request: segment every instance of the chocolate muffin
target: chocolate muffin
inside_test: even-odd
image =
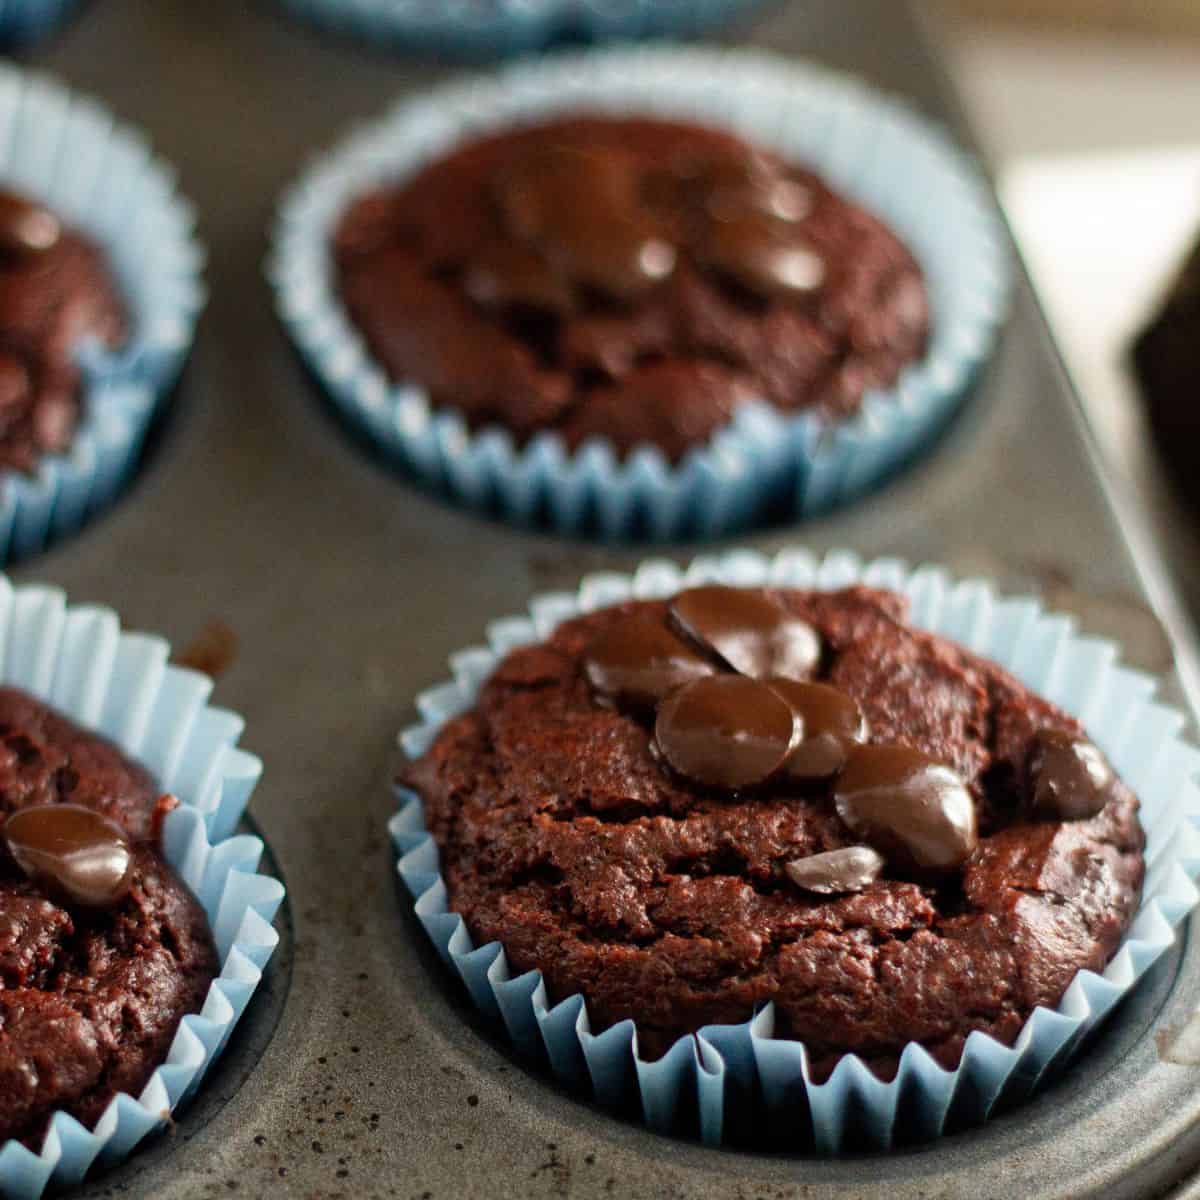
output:
[[[52,213],[15,192],[0,190],[0,467],[30,473],[43,455],[68,450],[81,416],[81,373],[76,360],[82,344],[91,338],[112,349],[126,337],[126,313],[114,280],[101,251],[87,238],[63,225]]]
[[[593,435],[607,439],[622,453],[649,442],[674,461],[727,425],[738,407],[757,398],[789,413],[812,409],[831,421],[858,413],[866,390],[894,383],[902,367],[923,355],[929,327],[928,300],[919,268],[910,253],[880,221],[831,190],[818,176],[723,131],[659,120],[582,116],[504,132],[464,146],[409,179],[372,190],[350,205],[335,230],[333,248],[341,297],[373,354],[393,378],[427,388],[435,405],[458,410],[472,428],[498,423],[523,441],[544,430],[556,431],[572,449]]]
[[[1142,391],[1154,439],[1176,487],[1196,511],[1200,511],[1200,331],[1200,239],[1183,264],[1155,316],[1137,338],[1133,347],[1133,363]]]
[[[91,1128],[117,1092],[138,1093],[165,1058],[182,1016],[199,1011],[220,964],[202,907],[164,859],[158,845],[159,824],[171,800],[161,796],[152,778],[111,744],[82,729],[23,692],[0,689],[0,958],[0,1143],[14,1137],[37,1149],[53,1111],[63,1109]]]
[[[546,642],[512,650],[483,684],[475,708],[449,721],[401,779],[421,797],[453,911],[462,915],[476,943],[501,942],[515,971],[539,969],[554,1001],[581,993],[596,1031],[630,1017],[637,1025],[641,1053],[653,1057],[706,1024],[743,1022],[768,1001],[774,1003],[776,1036],[804,1041],[820,1080],[850,1051],[890,1079],[906,1044],[916,1040],[948,1069],[957,1066],[967,1036],[976,1029],[1010,1045],[1037,1005],[1056,1006],[1079,969],[1101,970],[1115,952],[1138,907],[1144,871],[1138,804],[1076,722],[993,663],[907,624],[904,598],[860,587],[833,593],[711,587],[599,611],[563,623]]]

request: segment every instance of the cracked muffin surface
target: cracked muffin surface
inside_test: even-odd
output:
[[[890,1077],[907,1042],[919,1041],[946,1067],[956,1066],[967,1035],[978,1029],[1010,1044],[1037,1005],[1055,1006],[1079,968],[1101,969],[1114,953],[1138,906],[1144,867],[1136,798],[1113,777],[1102,810],[1084,820],[1036,819],[1030,810],[1035,742],[1046,735],[1082,736],[1080,725],[990,661],[905,624],[905,601],[892,593],[855,588],[839,592],[771,591],[773,603],[818,631],[822,651],[811,678],[853,696],[866,719],[867,744],[906,746],[951,769],[969,792],[978,828],[977,845],[956,870],[933,877],[892,870],[850,894],[819,895],[792,885],[786,865],[862,842],[838,814],[832,781],[773,779],[740,793],[702,787],[668,768],[656,748],[654,720],[603,702],[589,681],[585,660],[603,631],[635,614],[666,621],[668,601],[640,601],[578,617],[560,626],[546,642],[513,650],[496,666],[473,709],[447,722],[428,751],[406,769],[402,780],[420,795],[454,910],[463,916],[477,944],[500,941],[515,971],[541,969],[553,1001],[581,992],[596,1031],[629,1017],[637,1023],[641,1053],[657,1057],[678,1037],[711,1023],[742,1023],[769,1000],[775,1005],[775,1035],[805,1041],[818,1079],[826,1076],[844,1053],[856,1052],[882,1077]]]
[[[166,1056],[183,1014],[199,1011],[219,965],[206,917],[199,903],[161,855],[156,842],[161,794],[150,775],[108,742],[84,730],[31,697],[13,689],[0,689],[0,818],[35,806],[70,804],[98,810],[126,831],[132,851],[128,890],[114,905],[96,908],[64,903],[22,871],[7,853],[0,856],[0,1141],[17,1137],[36,1149],[52,1112],[63,1108],[90,1129],[117,1091],[137,1095]]]
[[[573,449],[592,436],[609,439],[621,453],[651,443],[675,461],[729,423],[741,406],[758,398],[787,413],[810,409],[833,421],[858,413],[867,390],[893,384],[904,365],[922,356],[929,327],[928,301],[919,266],[881,221],[833,191],[814,173],[717,130],[662,120],[582,116],[502,132],[459,148],[408,179],[374,188],[348,206],[334,231],[333,252],[341,297],[373,354],[393,378],[426,387],[435,405],[459,411],[472,428],[499,423],[522,441],[552,429]]]

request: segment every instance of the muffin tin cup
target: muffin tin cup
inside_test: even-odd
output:
[[[204,296],[201,272],[203,253],[194,235],[194,216],[188,203],[177,193],[172,169],[154,157],[141,133],[118,124],[104,108],[40,74],[0,66],[0,185],[27,193],[94,240],[103,250],[129,314],[130,335],[126,344],[113,352],[93,342],[79,347],[83,377],[83,417],[68,451],[42,457],[32,473],[4,472],[0,482],[0,563],[30,555],[78,528],[116,496],[137,463],[142,443],[162,398],[175,383],[188,353]]]
[[[44,37],[70,16],[78,6],[79,0],[0,0],[0,45],[11,46],[24,46]]]
[[[161,638],[122,631],[116,614],[98,606],[68,606],[60,590],[41,586],[14,587],[0,575],[0,682],[31,693],[83,726],[107,738],[152,772],[164,792],[173,792],[183,803],[165,819],[163,853],[204,906],[218,950],[221,973],[211,984],[201,1012],[183,1018],[166,1058],[137,1097],[119,1093],[91,1131],[64,1111],[54,1113],[39,1152],[11,1139],[0,1150],[0,1194],[8,1200],[36,1200],[47,1186],[77,1184],[94,1164],[113,1165],[125,1158],[146,1136],[167,1124],[173,1112],[192,1095],[223,1048],[258,985],[279,938],[271,922],[285,895],[281,882],[256,872],[265,847],[258,837],[234,833],[261,772],[260,760],[236,746],[244,724],[241,716],[207,705],[213,681],[193,671],[168,665],[169,646]]]
[[[646,47],[576,54],[510,68],[498,76],[449,84],[404,103],[315,163],[282,202],[269,269],[282,319],[305,361],[340,410],[392,460],[432,490],[511,521],[618,540],[713,537],[750,527],[767,515],[811,515],[851,501],[895,471],[925,446],[950,417],[992,346],[1008,295],[1009,263],[1004,236],[983,181],[974,165],[940,130],[897,100],[874,92],[850,77],[754,51]],[[623,460],[611,442],[597,437],[572,453],[557,433],[544,432],[522,446],[498,426],[472,432],[455,410],[435,408],[421,386],[393,382],[371,356],[339,298],[330,248],[331,231],[351,200],[375,186],[412,175],[461,143],[499,129],[579,111],[624,115],[645,114],[726,127],[822,174],[834,187],[878,215],[907,243],[924,270],[934,321],[927,355],[903,371],[895,387],[868,393],[857,417],[832,425],[812,414],[786,415],[760,401],[740,409],[731,424],[674,465],[655,447],[641,446]]]
[[[466,987],[476,1006],[503,1026],[515,1046],[568,1085],[590,1091],[600,1103],[619,1109],[636,1092],[646,1124],[659,1132],[688,1134],[719,1144],[748,1098],[758,1098],[767,1127],[785,1144],[830,1155],[923,1140],[985,1121],[998,1107],[1020,1101],[1065,1067],[1094,1030],[1175,940],[1175,929],[1200,898],[1193,881],[1200,870],[1199,751],[1178,737],[1184,718],[1178,711],[1154,702],[1155,680],[1119,664],[1119,648],[1110,641],[1078,635],[1070,617],[1045,612],[1035,597],[1000,597],[983,580],[955,580],[939,566],[910,567],[895,558],[864,564],[852,552],[832,552],[822,560],[799,548],[769,558],[750,550],[696,559],[685,571],[662,559],[644,562],[632,576],[608,573],[586,577],[577,593],[552,593],[533,600],[529,616],[496,621],[488,627],[489,646],[471,647],[451,657],[455,679],[418,697],[421,722],[400,735],[401,746],[411,758],[422,754],[448,719],[473,706],[481,684],[502,656],[515,646],[544,639],[562,620],[632,598],[664,597],[700,583],[834,589],[858,583],[893,589],[910,598],[912,623],[998,662],[1030,687],[1079,718],[1141,800],[1148,872],[1141,906],[1116,955],[1101,974],[1081,969],[1056,1008],[1037,1008],[1010,1048],[980,1032],[970,1034],[958,1069],[946,1071],[916,1042],[905,1047],[895,1079],[883,1083],[854,1055],[844,1057],[825,1083],[814,1082],[804,1043],[774,1038],[770,1004],[743,1025],[710,1026],[677,1041],[657,1062],[639,1057],[637,1025],[629,1019],[595,1035],[582,995],[551,1004],[539,971],[513,975],[499,943],[476,947],[462,919],[450,910],[436,846],[424,826],[421,802],[413,792],[398,787],[399,812],[390,823],[401,877],[415,899],[415,912],[442,957]]]
[[[560,38],[600,39],[666,35],[683,37],[701,34],[761,5],[765,0],[422,0],[400,5],[391,0],[282,0],[284,7],[303,20],[365,39],[378,46],[472,58],[503,56],[536,49]]]

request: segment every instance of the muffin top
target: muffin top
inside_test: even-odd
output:
[[[956,1067],[967,1035],[978,1029],[1010,1044],[1037,1005],[1055,1006],[1079,968],[1101,969],[1114,953],[1138,906],[1144,867],[1136,801],[1074,721],[994,664],[907,624],[903,597],[863,588],[826,592],[702,588],[666,601],[633,602],[568,621],[545,642],[511,651],[485,683],[474,709],[450,721],[402,779],[421,796],[453,908],[479,943],[499,940],[515,970],[541,969],[553,1000],[582,992],[595,1030],[632,1017],[643,1055],[654,1056],[706,1024],[743,1022],[768,1000],[774,1002],[776,1035],[805,1041],[820,1080],[850,1051],[888,1078],[908,1041],[919,1041],[946,1067]]]
[[[44,454],[65,451],[70,445],[81,416],[81,374],[76,362],[81,345],[91,338],[110,348],[119,345],[126,335],[126,313],[109,267],[99,249],[83,236],[62,224],[51,212],[15,192],[0,190],[0,466],[29,473]]]
[[[515,129],[464,146],[405,180],[370,191],[348,207],[335,230],[333,250],[342,298],[373,354],[394,378],[423,385],[437,405],[459,410],[472,428],[498,423],[522,441],[543,430],[555,430],[572,449],[591,436],[606,438],[623,453],[648,442],[675,460],[729,423],[738,406],[758,398],[788,413],[811,408],[831,420],[856,414],[867,389],[892,384],[903,366],[922,355],[928,332],[928,302],[920,271],[910,253],[881,222],[829,189],[819,177],[722,131],[661,120],[583,116]]]
[[[148,774],[109,743],[79,727],[21,691],[0,689],[0,958],[0,1142],[14,1137],[37,1149],[52,1111],[64,1109],[90,1128],[118,1091],[137,1095],[166,1056],[182,1015],[199,1011],[220,965],[203,910],[158,849],[158,826],[169,805]]]

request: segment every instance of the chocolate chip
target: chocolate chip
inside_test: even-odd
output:
[[[94,809],[74,804],[47,804],[28,807],[12,813],[3,825],[3,837],[7,850],[22,872],[52,898],[86,907],[106,907],[118,902],[129,889],[132,870],[132,859],[129,841],[121,827]]]
[[[536,253],[523,246],[498,242],[481,249],[467,269],[463,281],[464,290],[474,302],[484,308],[524,307],[541,309],[554,313],[565,313],[572,307],[573,297],[569,282],[556,272]]]
[[[736,675],[717,675],[690,683],[670,695],[659,708],[655,729],[656,745],[667,763],[683,776],[707,786],[736,790],[760,783],[779,770],[793,745],[794,719],[789,707],[776,692],[763,683]]]
[[[714,652],[737,672],[755,679],[777,676],[801,680],[812,674],[820,660],[821,646],[819,635],[809,624],[791,615],[766,590],[705,586],[686,591],[675,597],[670,606],[670,616],[686,635]]]
[[[751,292],[765,299],[789,299],[815,292],[825,280],[825,261],[809,244],[788,226],[770,218],[751,213],[735,218],[714,222],[702,244],[697,247],[698,255],[707,265],[725,273]]]
[[[623,708],[647,711],[680,685],[714,674],[714,666],[669,630],[660,619],[647,613],[641,612],[619,619],[600,632],[587,647],[583,662],[585,673],[592,687],[602,696]]]
[[[710,176],[701,183],[707,186],[706,211],[711,218],[718,221],[739,220],[749,215],[758,214],[791,223],[798,222],[808,215],[812,206],[812,191],[803,184],[789,180],[769,171],[743,171],[740,181]]]
[[[800,182],[783,178],[775,181],[766,189],[762,205],[764,211],[781,220],[789,222],[800,222],[812,213],[814,200],[812,189]]]
[[[845,825],[876,848],[898,869],[922,872],[947,872],[955,869],[968,859],[978,844],[977,821],[973,798],[963,781],[953,770],[916,750],[898,745],[868,745],[855,748],[834,787],[835,806]]]
[[[669,276],[676,266],[676,251],[648,209],[642,204],[632,163],[563,146],[548,146],[505,171],[498,183],[496,196],[509,233],[537,247],[550,263],[578,283],[619,299],[633,299]]]
[[[801,221],[811,213],[814,197],[810,187],[781,173],[780,168],[761,156],[752,155],[748,157],[699,159],[690,157],[669,165],[665,170],[649,174],[644,182],[649,200],[668,211],[698,207],[706,217],[718,221],[738,218],[753,212],[790,222]]]
[[[841,770],[854,746],[864,743],[868,733],[866,721],[858,704],[850,694],[829,685],[785,679],[769,679],[769,683],[791,707],[800,727],[800,739],[785,764],[785,772],[791,779],[816,780],[829,778]]]
[[[13,255],[35,255],[52,249],[58,242],[62,233],[61,225],[55,216],[44,208],[13,192],[0,191],[0,251]]]
[[[816,854],[786,863],[785,870],[792,882],[802,889],[821,894],[860,892],[879,878],[885,865],[883,857],[869,846],[854,846]]]
[[[1100,813],[1112,797],[1116,780],[1112,769],[1099,749],[1087,739],[1058,730],[1046,729],[1035,734],[1029,760],[1031,786],[1030,809],[1033,816],[1053,820],[1086,820]]]

